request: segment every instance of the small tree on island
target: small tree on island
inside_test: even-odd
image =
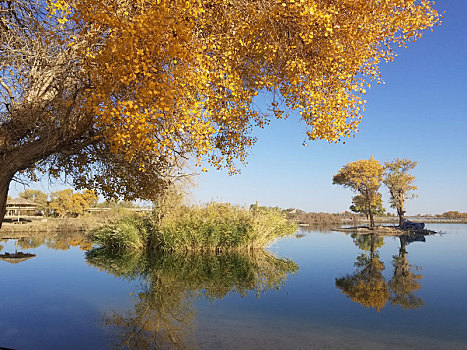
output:
[[[347,163],[333,178],[333,184],[341,185],[350,188],[355,192],[360,194],[367,209],[370,220],[370,229],[374,229],[374,219],[373,217],[374,209],[377,205],[378,199],[381,200],[381,196],[378,191],[381,185],[384,168],[372,155],[369,160],[363,160]]]
[[[408,173],[410,170],[414,169],[417,164],[417,162],[406,159],[400,159],[396,158],[391,162],[386,162],[385,166],[383,183],[387,186],[391,197],[390,202],[392,207],[396,209],[399,217],[399,226],[402,227],[404,220],[405,211],[404,206],[406,200],[414,198],[415,194],[409,194],[409,192],[418,189],[413,183],[416,177]]]
[[[367,206],[365,202],[365,198],[361,195],[357,195],[352,198],[352,205],[348,208],[353,212],[363,214],[365,215],[368,220],[369,217],[369,212]],[[377,193],[377,197],[374,202],[372,206],[372,210],[373,214],[378,215],[384,215],[386,214],[386,210],[383,206],[382,197],[380,193]]]

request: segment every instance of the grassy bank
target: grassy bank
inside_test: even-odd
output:
[[[0,237],[8,237],[13,238],[19,235],[20,237],[34,235],[38,233],[48,233],[53,234],[59,232],[83,232],[88,231],[104,223],[106,221],[97,219],[94,217],[70,218],[43,218],[33,217],[27,220],[29,221],[13,222],[4,222],[0,231]]]
[[[115,249],[139,250],[144,249],[159,249],[175,251],[186,250],[215,250],[261,248],[273,243],[277,239],[293,234],[297,230],[297,226],[286,219],[285,215],[279,209],[255,206],[249,209],[222,203],[211,203],[205,206],[183,206],[173,211],[162,219],[157,221],[152,217],[140,218],[135,217],[120,220],[113,224],[107,225],[94,231],[92,235],[93,242],[100,246]]]

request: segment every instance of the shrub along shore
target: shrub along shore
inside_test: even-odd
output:
[[[244,249],[262,248],[273,243],[277,239],[291,235],[297,230],[297,225],[286,219],[286,215],[276,208],[270,208],[254,205],[247,209],[229,204],[219,203],[211,203],[205,206],[183,206],[160,219],[155,216],[141,217],[129,217],[107,225],[93,231],[90,238],[94,244],[107,249],[128,250],[160,249],[174,251],[180,251]]]

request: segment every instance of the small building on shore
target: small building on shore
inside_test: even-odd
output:
[[[16,198],[7,201],[6,206],[6,216],[14,216],[19,219],[21,215],[29,216],[33,215],[37,212],[39,208],[38,204],[32,201],[22,198]]]

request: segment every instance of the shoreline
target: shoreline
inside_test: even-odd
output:
[[[355,226],[357,227],[339,228],[335,228],[331,230],[337,232],[351,233],[355,233],[365,235],[390,236],[417,235],[417,234],[428,235],[436,234],[437,232],[432,230],[424,229],[401,229],[396,226],[375,226],[372,230],[367,226]]]

